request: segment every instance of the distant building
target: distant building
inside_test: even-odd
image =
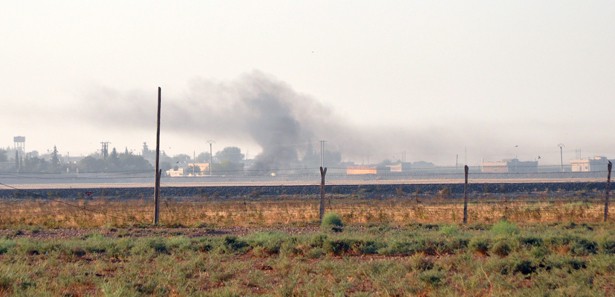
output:
[[[413,169],[432,169],[436,167],[433,163],[424,161],[415,161],[411,165]]]
[[[399,162],[399,163],[388,165],[385,166],[388,168],[389,168],[389,172],[394,173],[398,173],[409,172],[411,168],[411,163],[405,162]]]
[[[192,172],[195,172],[195,175],[202,175],[209,174],[209,167],[210,167],[209,163],[188,163],[188,166],[186,170],[188,174],[192,174]],[[193,166],[194,168],[196,170],[193,170]]]
[[[608,160],[606,157],[598,156],[594,157],[574,160],[571,161],[571,172],[588,172],[603,171],[607,169]]]
[[[375,166],[354,165],[352,166],[347,167],[346,172],[347,175],[376,175],[378,172],[378,168]]]
[[[179,177],[184,175],[184,168],[173,168],[166,171],[166,175],[170,177]]]
[[[499,161],[490,161],[481,163],[481,172],[486,173],[534,173],[538,172],[538,161],[520,161],[516,159],[510,159]]]

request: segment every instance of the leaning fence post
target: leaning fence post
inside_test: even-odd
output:
[[[324,199],[325,195],[325,177],[327,170],[327,168],[320,167],[321,178],[320,191],[320,196],[319,215],[320,221],[322,224],[323,215],[324,217],[325,207],[325,203]]]
[[[610,185],[611,176],[612,166],[612,162],[610,161],[608,161],[608,171],[607,180],[605,197],[604,216],[604,222],[607,222],[608,218],[609,199]]]
[[[467,205],[468,199],[467,195],[468,181],[468,176],[469,168],[466,164],[464,167],[465,174],[464,193],[464,205],[463,220],[463,224],[466,224],[467,222]]]

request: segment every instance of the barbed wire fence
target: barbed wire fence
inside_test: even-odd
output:
[[[408,174],[378,174],[371,176],[353,176],[345,174],[345,168],[332,167],[327,176],[326,194],[330,200],[326,211],[336,211],[351,219],[362,222],[387,221],[387,216],[402,216],[406,223],[416,222],[427,222],[434,217],[448,217],[447,222],[456,223],[480,221],[480,211],[490,211],[502,218],[511,218],[512,211],[521,208],[522,203],[527,204],[522,213],[532,216],[531,208],[539,203],[545,203],[553,207],[565,207],[564,203],[580,203],[577,209],[571,208],[567,216],[556,214],[552,221],[564,220],[575,221],[575,210],[579,221],[596,221],[595,208],[604,202],[604,222],[608,222],[610,177],[610,169],[585,173],[552,171],[531,172],[493,173],[480,172],[480,168],[470,168],[468,183],[464,182],[463,171],[455,172],[458,168],[416,170]],[[86,217],[102,217],[104,224],[114,224],[120,222],[147,225],[151,222],[153,187],[127,186],[123,183],[145,183],[149,178],[142,172],[126,172],[98,175],[82,174],[77,181],[86,185],[78,188],[79,183],[61,176],[51,175],[0,174],[1,181],[0,198],[4,201],[13,201],[12,207],[19,207],[18,203],[31,199],[38,200],[42,208],[53,204],[77,211]],[[275,176],[241,175],[236,172],[221,172],[216,176],[210,176],[190,181],[193,185],[187,186],[174,182],[172,178],[163,179],[161,221],[163,225],[170,211],[181,211],[190,205],[195,208],[194,221],[206,221],[207,217],[196,214],[198,210],[205,212],[214,204],[219,214],[226,206],[229,210],[247,215],[266,212],[266,206],[274,208],[273,203],[289,203],[298,200],[318,210],[319,187],[317,171],[310,168],[277,169]],[[128,211],[115,205],[110,210],[96,203],[131,201],[140,201],[137,208]],[[26,185],[22,181],[36,181],[38,190]],[[360,207],[379,210],[360,214]],[[72,181],[71,188],[62,188],[60,184]],[[395,209],[412,209],[403,214]],[[604,178],[608,173],[609,177],[605,185]],[[455,207],[442,208],[443,204]],[[232,214],[227,223],[232,224]],[[312,221],[308,215],[303,218]],[[297,203],[296,208],[303,209]],[[46,184],[54,187],[45,188]]]

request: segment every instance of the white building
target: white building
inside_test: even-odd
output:
[[[585,172],[606,171],[608,162],[608,158],[601,156],[592,157],[583,159],[571,160],[571,172]]]
[[[509,159],[500,161],[488,162],[481,162],[481,172],[486,173],[534,173],[538,171],[538,161],[520,161],[516,159]]]
[[[180,168],[173,168],[166,171],[166,175],[170,177],[179,177],[184,175],[184,168],[178,167]]]

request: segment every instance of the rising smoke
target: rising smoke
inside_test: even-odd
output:
[[[455,134],[436,125],[425,130],[395,127],[387,127],[381,123],[365,123],[359,126],[351,125],[332,110],[310,96],[296,92],[287,84],[260,72],[253,72],[231,82],[222,82],[200,79],[191,82],[185,94],[176,98],[163,98],[163,130],[181,133],[203,140],[205,136],[225,138],[230,141],[250,139],[261,147],[263,151],[255,158],[257,169],[288,168],[296,164],[311,145],[318,148],[318,140],[326,140],[328,149],[341,151],[344,160],[374,163],[384,159],[397,159],[403,151],[409,160],[437,160],[437,156],[444,153],[453,161],[455,152],[443,152],[455,142],[459,148],[463,142]],[[97,104],[87,116],[89,120],[119,127],[151,130],[154,111],[152,93],[140,91],[122,92],[107,88],[98,88],[87,95],[89,103]]]

